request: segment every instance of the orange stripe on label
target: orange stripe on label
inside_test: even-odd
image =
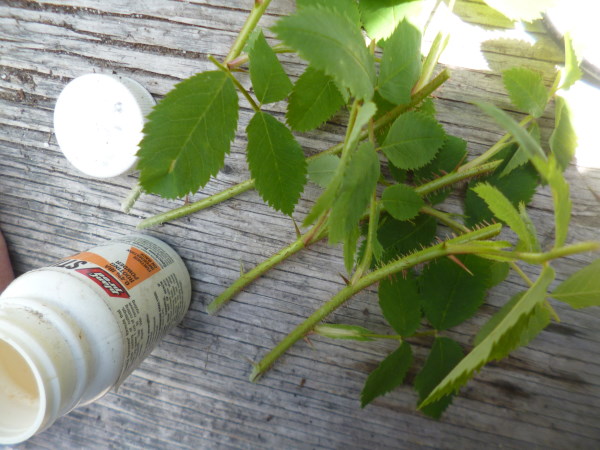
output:
[[[123,264],[118,262],[112,263],[99,254],[88,252],[84,252],[74,255],[68,258],[82,260],[94,264],[103,268],[109,272],[119,280],[126,288],[131,289],[147,279],[155,273],[161,270],[160,266],[146,253],[134,247],[131,247],[125,263]]]

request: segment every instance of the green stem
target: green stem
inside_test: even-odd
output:
[[[259,112],[260,108],[259,106],[250,95],[248,91],[241,84],[229,69],[229,68],[222,64],[211,55],[209,55],[208,59],[227,75],[232,81],[236,87],[244,96],[250,104],[252,108],[255,112]]]
[[[459,171],[463,170],[467,170],[482,164],[489,160],[505,147],[512,136],[510,133],[506,133],[491,147],[482,154],[462,166]],[[524,126],[534,119],[531,115],[527,115],[519,124],[520,126]]]
[[[416,187],[415,190],[420,196],[424,196],[436,191],[450,186],[461,181],[484,174],[485,173],[493,171],[500,165],[502,161],[498,160],[487,163],[478,165],[463,171],[463,165],[457,170],[448,174],[435,179],[425,184]]]
[[[256,26],[272,0],[255,0],[254,5],[242,28],[224,61],[225,65],[226,64],[238,57],[241,53],[250,35]]]
[[[161,224],[170,221],[178,219],[192,213],[208,208],[254,188],[255,184],[253,179],[249,179],[223,191],[194,203],[177,208],[145,219],[138,225],[137,229],[142,229]],[[418,105],[422,100],[430,95],[446,81],[449,79],[449,72],[445,70],[439,74],[427,85],[413,96],[410,103],[406,105],[401,105],[388,112],[378,119],[373,125],[374,130],[377,130],[393,121],[398,115]],[[345,143],[341,142],[324,151],[306,158],[307,162],[328,154],[339,154],[342,150]],[[362,133],[359,137],[359,141],[368,137],[368,130]]]
[[[471,230],[463,224],[451,218],[449,213],[444,212],[429,206],[423,206],[420,210],[420,212],[434,217],[444,224],[451,228],[454,231],[458,233],[466,233]]]
[[[378,225],[379,207],[379,203],[377,200],[376,192],[374,192],[370,203],[369,212],[369,220],[366,243],[364,255],[360,264],[357,268],[352,278],[350,283],[353,284],[362,277],[365,272],[369,270],[372,261],[374,241],[376,240]]]
[[[196,202],[176,208],[171,210],[145,219],[140,222],[136,228],[143,229],[162,224],[163,223],[180,218],[192,213],[208,208],[254,188],[254,180],[250,179]]]
[[[512,260],[509,264],[513,270],[518,273],[521,278],[526,282],[529,287],[533,286],[534,283],[520,267],[513,261]]]
[[[226,64],[229,69],[232,70],[236,69],[245,64],[249,62],[249,56],[246,52],[236,58],[230,61]],[[293,53],[296,51],[282,44],[278,44],[274,46],[273,45],[272,50],[276,53]]]
[[[513,261],[520,260],[526,263],[539,265],[547,263],[552,260],[575,254],[600,250],[600,242],[581,242],[575,244],[561,247],[542,253],[507,251],[500,250],[493,248],[486,248],[474,244],[458,245],[452,247],[452,251],[456,253],[473,253],[475,252],[503,259],[508,262]]]
[[[250,381],[255,381],[271,367],[273,363],[297,341],[302,338],[330,314],[358,292],[396,273],[443,256],[451,254],[446,245],[452,243],[458,244],[467,243],[475,240],[492,238],[500,232],[501,224],[496,224],[467,233],[458,237],[435,245],[402,258],[365,275],[354,283],[342,289],[293,330],[260,361],[254,367],[250,377]]]
[[[121,205],[121,210],[125,213],[129,213],[136,202],[144,191],[142,187],[138,182],[131,190],[127,197],[124,200]]]
[[[209,314],[213,315],[239,292],[248,285],[278,264],[301,250],[326,236],[326,229],[323,228],[325,221],[320,221],[305,235],[300,237],[295,241],[239,277],[239,278],[226,289],[209,304],[206,309]]]

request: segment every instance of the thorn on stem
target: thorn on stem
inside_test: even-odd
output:
[[[350,284],[350,280],[343,275],[344,274],[339,273],[339,275],[343,280],[345,283],[345,284],[349,286]]]
[[[295,230],[297,239],[300,239],[302,235],[302,234],[298,226],[296,221],[292,218],[292,220]]]
[[[455,255],[448,255],[447,257],[456,264],[463,269],[472,276],[474,276],[474,274],[465,266],[463,262],[458,259]]]

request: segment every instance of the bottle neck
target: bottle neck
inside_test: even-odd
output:
[[[68,318],[39,301],[31,299],[6,299],[0,301],[0,445],[19,443],[48,427],[58,418],[77,406],[85,391],[91,366],[86,349],[86,340]]]

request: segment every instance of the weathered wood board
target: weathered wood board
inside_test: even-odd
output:
[[[240,293],[217,317],[207,316],[204,306],[236,278],[242,265],[248,269],[295,238],[292,220],[270,210],[253,191],[224,204],[149,231],[173,245],[186,261],[193,276],[193,304],[185,319],[117,391],[91,405],[75,410],[21,448],[450,448],[599,448],[600,436],[600,309],[574,311],[556,304],[562,323],[549,326],[529,347],[518,350],[509,359],[485,368],[462,392],[439,422],[415,412],[416,394],[408,388],[397,390],[361,411],[358,396],[366,376],[394,345],[386,342],[340,343],[317,338],[297,344],[257,385],[247,381],[251,365],[291,329],[343,285],[340,251],[320,243],[286,262]],[[159,100],[177,81],[209,67],[207,55],[223,58],[251,8],[252,1],[112,0],[52,1],[0,0],[0,226],[7,239],[15,269],[19,274],[119,235],[132,233],[140,219],[182,204],[144,195],[129,216],[120,211],[120,204],[136,181],[135,174],[101,182],[81,175],[63,159],[53,134],[52,112],[58,94],[70,79],[89,72],[120,74],[137,80]],[[482,45],[490,70],[463,66],[446,59],[454,75],[437,96],[438,117],[449,132],[468,139],[470,152],[478,154],[503,134],[468,102],[482,99],[510,109],[498,70],[520,63],[544,71],[547,79],[562,54],[537,26],[530,33],[539,43],[533,46],[515,40],[491,39]],[[567,171],[574,199],[572,240],[592,240],[600,238],[600,175],[592,170],[581,174],[574,164]],[[243,132],[251,111],[243,107],[238,135],[223,172],[190,200],[196,200],[247,179]],[[330,317],[333,322],[356,324],[387,334],[373,290],[367,290]],[[519,278],[511,275],[507,283],[492,292],[480,316],[449,334],[467,347],[479,326],[523,285]],[[308,154],[327,147],[340,140],[342,114],[321,130],[298,137]],[[532,202],[531,213],[542,234],[542,245],[551,242],[551,197],[543,188]],[[490,10],[480,2],[461,1],[456,8],[463,20],[475,27]],[[292,0],[274,1],[261,23],[266,27],[294,8]],[[586,254],[557,263],[558,279],[564,279],[594,256]],[[319,191],[308,185],[294,216],[301,219]],[[288,56],[282,56],[287,72],[295,78],[304,68]],[[545,135],[554,122],[550,111],[542,120]],[[415,353],[422,362],[429,341],[424,340]],[[458,209],[458,197],[452,197],[445,206],[449,211]],[[274,104],[272,110],[282,118],[283,106]],[[511,26],[496,16],[499,28]]]

